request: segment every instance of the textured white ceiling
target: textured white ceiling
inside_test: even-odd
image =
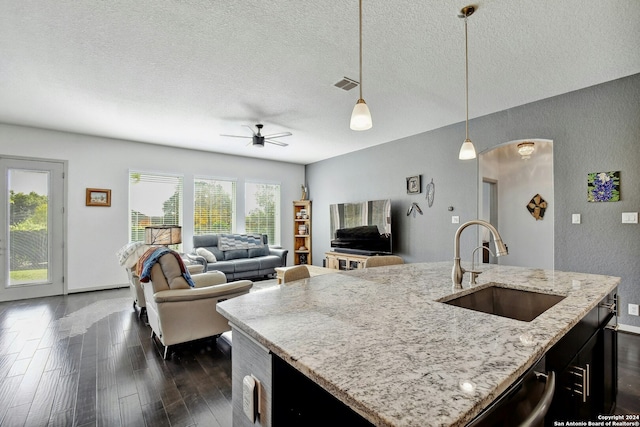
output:
[[[243,0],[239,1],[193,0],[0,0],[0,122],[26,125],[124,139],[306,164],[464,120],[464,24],[456,15],[468,1],[364,0],[363,18],[363,92],[375,123],[370,131],[356,132],[349,130],[350,113],[358,97],[357,89],[346,92],[332,85],[345,76],[358,80],[358,1]],[[470,118],[483,115],[640,72],[640,0],[539,0],[533,1],[485,0],[474,3],[478,9],[469,21]],[[218,136],[222,134],[250,134],[244,126],[265,123],[264,133],[293,132],[293,136],[281,139],[291,145],[285,148],[268,145],[263,149],[245,145],[245,140]]]

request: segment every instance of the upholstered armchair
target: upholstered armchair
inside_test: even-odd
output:
[[[284,271],[282,278],[282,283],[286,283],[294,281],[301,280],[306,278],[310,278],[310,274],[307,265],[299,265],[295,266],[289,267]]]
[[[140,319],[146,312],[146,301],[143,289],[136,271],[137,264],[130,267],[126,267],[126,269],[129,281],[129,287],[133,302],[133,309],[136,310],[136,304],[139,309],[138,316]],[[186,267],[192,275],[203,273],[204,267],[200,264],[186,265]]]
[[[130,291],[133,301],[133,309],[136,310],[136,304],[140,310],[137,316],[141,317],[146,310],[146,303],[143,289],[140,282],[135,270],[136,270],[135,265],[132,267],[127,267],[126,269],[129,281],[129,287]]]
[[[173,254],[169,253],[160,257],[150,270],[150,281],[142,284],[146,302],[148,322],[152,329],[152,337],[156,336],[165,348],[163,358],[168,359],[170,346],[202,338],[218,335],[230,329],[227,320],[216,311],[216,303],[248,293],[253,284],[250,280],[244,280],[227,283],[224,273],[218,272],[203,273],[190,276],[196,287],[190,287],[182,272],[180,264]]]

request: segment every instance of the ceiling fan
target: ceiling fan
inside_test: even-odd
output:
[[[279,146],[285,147],[289,144],[277,141],[273,138],[279,138],[293,135],[289,132],[284,132],[267,135],[262,135],[261,132],[264,126],[263,124],[256,124],[257,132],[253,130],[253,128],[247,125],[242,125],[250,129],[253,134],[252,136],[233,135],[223,134],[219,135],[221,136],[239,138],[252,138],[252,145],[259,147],[264,147],[265,142]]]

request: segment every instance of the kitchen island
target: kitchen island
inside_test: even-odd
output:
[[[620,283],[618,277],[501,266],[485,266],[472,290],[467,283],[459,295],[496,283],[519,289],[558,295],[566,297],[531,321],[527,322],[478,312],[440,302],[454,294],[451,281],[451,262],[408,264],[350,271],[324,275],[252,293],[218,304],[218,311],[228,318],[233,328],[233,410],[234,426],[253,425],[242,411],[242,379],[251,373],[261,383],[259,426],[270,426],[274,406],[284,403],[273,395],[272,357],[282,360],[374,425],[389,426],[464,425],[490,404],[537,361]]]

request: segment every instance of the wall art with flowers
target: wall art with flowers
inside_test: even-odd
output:
[[[620,171],[616,171],[614,172],[603,172],[589,173],[587,179],[587,187],[588,191],[587,198],[588,202],[615,202],[620,200]]]

